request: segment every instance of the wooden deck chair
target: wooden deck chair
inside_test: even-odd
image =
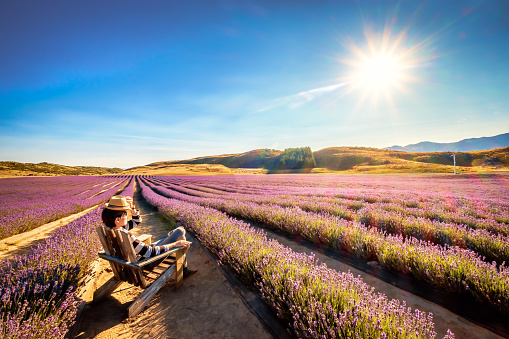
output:
[[[115,276],[94,292],[93,302],[96,302],[105,296],[110,295],[123,281],[145,289],[132,304],[128,307],[128,317],[131,318],[139,314],[152,298],[168,280],[174,279],[175,283],[175,289],[179,288],[183,281],[183,273],[184,255],[188,248],[182,247],[175,248],[152,258],[148,259],[137,260],[136,255],[128,234],[119,230],[113,230],[107,227],[102,226],[98,226],[96,230],[104,250],[98,254],[100,258],[107,260],[110,264],[114,275]],[[148,270],[147,265],[164,258],[164,260],[157,266]],[[146,235],[139,237],[143,242],[150,244],[150,236]]]

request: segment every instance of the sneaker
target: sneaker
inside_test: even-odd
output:
[[[186,266],[183,271],[183,278],[189,277],[190,276],[198,272],[198,270],[196,270],[188,269]]]

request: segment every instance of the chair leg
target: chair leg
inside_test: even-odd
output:
[[[119,280],[114,277],[112,277],[99,288],[94,292],[93,299],[92,303],[95,303],[99,301],[104,297],[109,295],[124,282]]]
[[[176,269],[175,274],[175,289],[178,289],[183,283],[183,271],[184,267],[185,255],[183,255],[181,251],[176,252],[175,265]]]
[[[128,311],[128,317],[131,318],[135,316],[140,313],[143,309],[150,301],[163,285],[168,281],[175,270],[175,264],[167,270],[139,295],[137,299],[129,306]]]

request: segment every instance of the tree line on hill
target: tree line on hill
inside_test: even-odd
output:
[[[303,147],[299,148],[288,148],[284,150],[284,152],[267,164],[265,168],[270,171],[293,170],[298,170],[311,169],[316,167],[316,162],[312,151],[310,147]]]
[[[155,163],[154,165],[173,164],[219,164],[231,168],[263,168],[272,171],[310,169],[316,167],[316,162],[312,151],[310,147],[301,147],[299,148],[287,148],[283,152],[270,149],[265,149],[250,151],[245,153],[225,155],[220,156],[204,157],[187,160]]]

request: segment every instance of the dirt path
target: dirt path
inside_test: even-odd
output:
[[[127,306],[141,293],[142,289],[124,283],[110,296],[95,304],[86,305],[77,325],[76,338],[272,338],[270,334],[253,314],[249,312],[241,299],[208,256],[197,246],[192,246],[188,252],[188,267],[199,269],[198,273],[186,279],[182,287],[176,292],[170,284],[163,287],[151,301],[142,313],[132,319],[127,319]],[[165,235],[175,226],[175,221],[167,219],[155,211],[136,193],[134,198],[135,204],[140,210],[143,218],[143,223],[135,229],[138,234],[152,234],[154,241]],[[101,261],[94,289],[112,276],[107,263]]]
[[[0,241],[0,262],[7,260],[13,260],[15,255],[24,255],[30,253],[31,247],[41,243],[56,229],[66,225],[97,207],[99,205],[96,205],[80,212],[43,225],[33,230],[4,239]]]
[[[448,328],[454,333],[456,338],[482,339],[498,339],[502,337],[461,317],[454,313],[434,303],[396,287],[377,278],[367,273],[332,258],[324,254],[312,250],[307,247],[278,234],[271,232],[267,229],[263,229],[267,232],[268,237],[274,239],[298,252],[314,253],[321,263],[326,263],[327,267],[340,271],[347,272],[348,270],[355,276],[361,276],[364,282],[370,286],[375,288],[375,292],[379,292],[383,293],[390,299],[394,299],[405,300],[408,307],[422,311],[433,313],[433,317],[437,334],[436,338],[442,338],[446,333]]]

